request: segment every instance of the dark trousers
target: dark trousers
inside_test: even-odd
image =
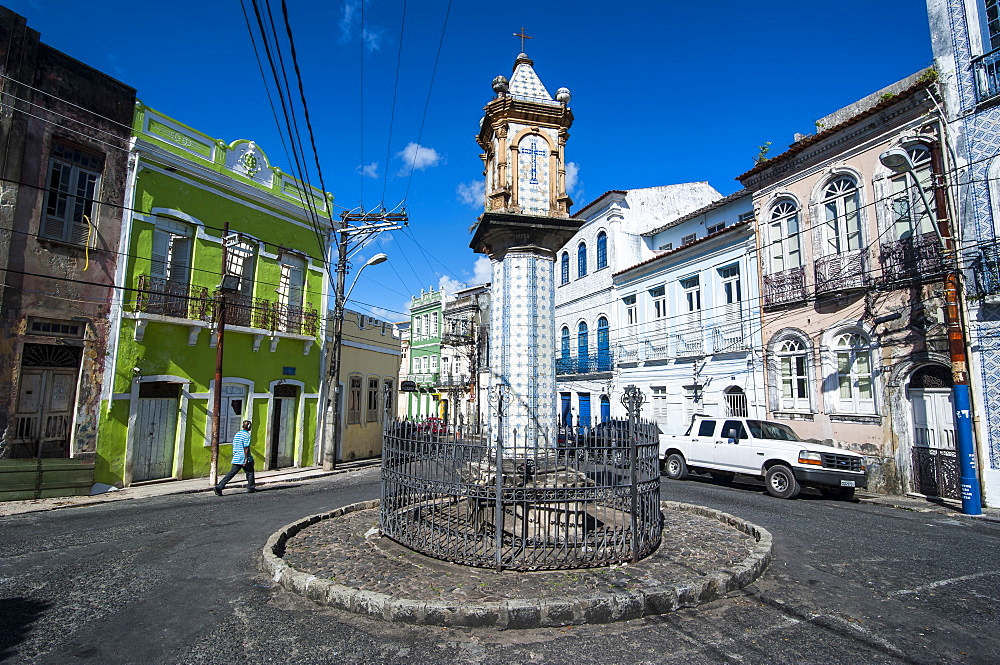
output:
[[[226,484],[242,469],[246,475],[247,481],[247,491],[255,491],[254,463],[252,457],[244,465],[233,464],[229,472],[222,479],[217,486],[220,491],[225,488]]]

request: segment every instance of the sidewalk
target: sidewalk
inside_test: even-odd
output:
[[[60,497],[31,500],[0,502],[0,517],[65,508],[78,507],[131,499],[213,491],[207,477],[179,480],[168,479],[135,484],[127,488],[89,496]],[[285,483],[302,482],[379,465],[382,461],[377,458],[339,463],[335,471],[325,471],[320,467],[306,467],[259,471],[254,474],[257,487]],[[241,473],[226,486],[226,494],[246,491],[246,477]],[[220,468],[220,478],[224,470]]]
[[[981,516],[967,516],[962,513],[962,505],[960,500],[932,497],[928,498],[921,495],[883,495],[858,492],[854,496],[859,502],[915,512],[931,512],[959,517],[964,517],[1000,523],[1000,509],[983,507]]]

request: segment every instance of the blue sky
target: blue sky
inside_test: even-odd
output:
[[[395,320],[404,319],[408,298],[426,288],[478,283],[489,269],[469,248],[469,228],[483,208],[471,194],[481,187],[482,165],[474,138],[494,75],[509,75],[521,43],[513,34],[525,26],[527,52],[550,92],[563,85],[572,91],[575,120],[566,152],[576,176],[571,194],[578,209],[608,189],[625,189],[706,180],[724,195],[740,188],[734,178],[752,167],[759,145],[770,140],[772,156],[786,149],[795,132],[814,132],[814,120],[933,63],[924,1],[916,0],[842,0],[836,4],[795,1],[687,3],[511,0],[501,4],[464,0],[408,0],[403,22],[404,0],[288,0],[288,8],[326,187],[342,208],[406,205],[410,228],[383,236],[353,259],[354,270],[376,251],[385,251],[391,260],[363,271],[348,306]],[[144,103],[216,138],[256,140],[274,165],[293,171],[270,107],[239,0],[160,3],[126,1],[0,0],[41,33],[42,41],[133,86]],[[274,14],[280,16],[280,0],[271,0]]]

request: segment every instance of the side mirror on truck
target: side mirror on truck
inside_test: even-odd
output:
[[[739,431],[735,428],[731,428],[725,431],[725,435],[729,442],[733,444],[739,444]]]

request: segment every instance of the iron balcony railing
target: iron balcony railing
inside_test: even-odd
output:
[[[764,292],[763,297],[763,303],[765,307],[772,307],[806,300],[805,268],[800,266],[782,271],[763,275]]]
[[[821,257],[815,260],[816,294],[823,294],[860,289],[865,287],[863,251],[859,249]]]
[[[212,304],[207,287],[194,287],[186,283],[140,274],[138,282],[138,295],[136,303],[136,311],[165,316],[190,319],[209,319]]]
[[[889,283],[917,280],[937,277],[943,272],[945,267],[941,251],[941,241],[936,233],[931,232],[883,244],[880,253],[883,281]]]
[[[696,326],[692,325],[686,329],[674,335],[676,348],[676,355],[679,357],[699,356],[704,355],[705,345],[705,331],[700,325]]]
[[[743,351],[749,348],[749,340],[746,327],[742,321],[734,321],[710,327],[713,347],[713,353],[721,353]]]
[[[971,264],[977,295],[986,296],[993,296],[1000,295],[1000,244],[999,240],[979,247],[978,255],[967,256]]]
[[[437,385],[439,381],[439,374],[435,372],[436,373],[415,373],[407,375],[407,379],[425,387],[432,387]]]
[[[983,102],[994,98],[1000,95],[1000,48],[973,60],[973,65],[976,77],[978,102]]]
[[[556,375],[587,374],[605,372],[610,372],[613,368],[613,355],[610,349],[596,354],[583,354],[575,356],[562,357],[556,358]]]
[[[446,388],[453,387],[468,387],[471,383],[471,377],[467,375],[440,374],[440,375],[436,383],[437,386]]]
[[[210,295],[208,289],[141,274],[139,278],[139,296],[136,303],[136,311],[186,319],[218,320],[220,301],[218,293]],[[316,309],[290,306],[266,299],[230,294],[227,298],[226,320],[227,325],[247,327],[266,331],[315,336],[319,329],[319,314]]]

